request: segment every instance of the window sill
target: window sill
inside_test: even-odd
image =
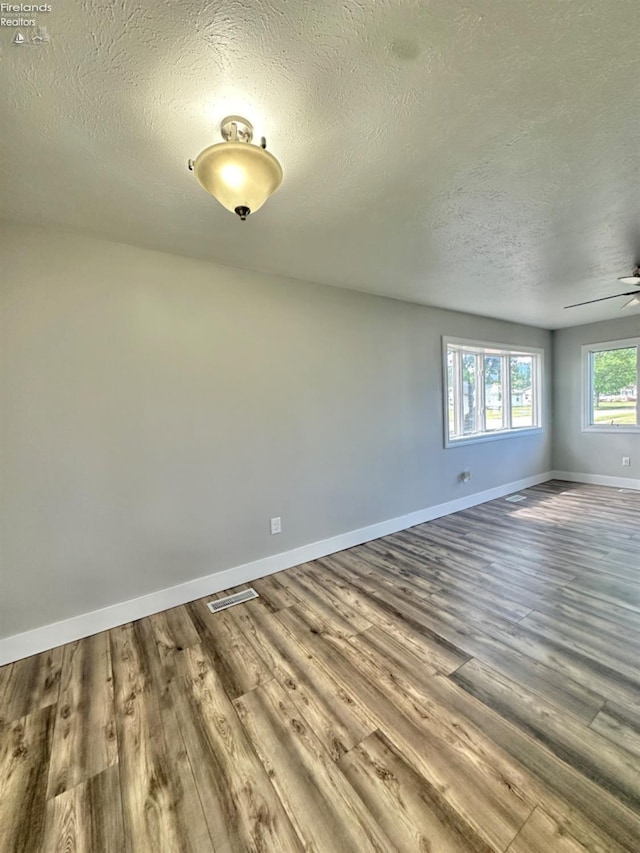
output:
[[[597,426],[590,426],[582,427],[582,432],[590,433],[613,434],[624,433],[629,434],[640,433],[640,426],[634,425],[599,425]]]
[[[456,438],[445,438],[445,447],[446,449],[473,444],[499,440],[509,439],[540,434],[544,431],[542,427],[531,427],[501,432],[480,434]]]

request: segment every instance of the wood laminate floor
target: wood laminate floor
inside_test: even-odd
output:
[[[394,851],[548,853],[640,851],[640,493],[553,481],[524,491],[527,500],[514,504],[501,499],[300,566],[253,583],[261,598],[213,616],[203,599],[0,668],[0,852],[50,853],[292,851]]]

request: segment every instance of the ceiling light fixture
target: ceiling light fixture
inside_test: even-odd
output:
[[[640,265],[637,265],[630,276],[619,277],[618,280],[626,284],[640,284]]]
[[[212,195],[228,210],[236,213],[243,222],[251,213],[255,213],[278,188],[282,181],[283,173],[279,162],[272,154],[266,151],[266,140],[262,137],[260,146],[251,144],[253,137],[253,126],[245,119],[238,116],[229,116],[221,122],[221,132],[224,142],[215,144],[202,151],[194,161],[189,160],[189,168],[194,172],[201,186]]]
[[[591,304],[605,301],[623,296],[630,296],[634,297],[622,306],[621,310],[640,304],[640,292],[630,291],[620,293],[572,304],[568,306],[564,306],[566,309],[580,307]],[[617,280],[625,284],[640,286],[640,264],[636,264],[630,276],[619,277]]]

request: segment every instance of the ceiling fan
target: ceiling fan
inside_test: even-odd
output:
[[[636,291],[630,291],[617,294],[570,305],[564,308],[572,308],[623,296],[632,296],[632,298],[621,307],[621,310],[633,305],[640,305],[640,290]],[[640,264],[637,264],[630,276],[619,277],[617,280],[625,284],[640,286]]]

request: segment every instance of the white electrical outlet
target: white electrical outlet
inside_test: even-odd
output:
[[[279,534],[282,530],[281,521],[281,517],[270,518],[270,531],[272,535]]]
[[[626,456],[622,456],[622,466],[625,467],[630,467],[630,457]]]

